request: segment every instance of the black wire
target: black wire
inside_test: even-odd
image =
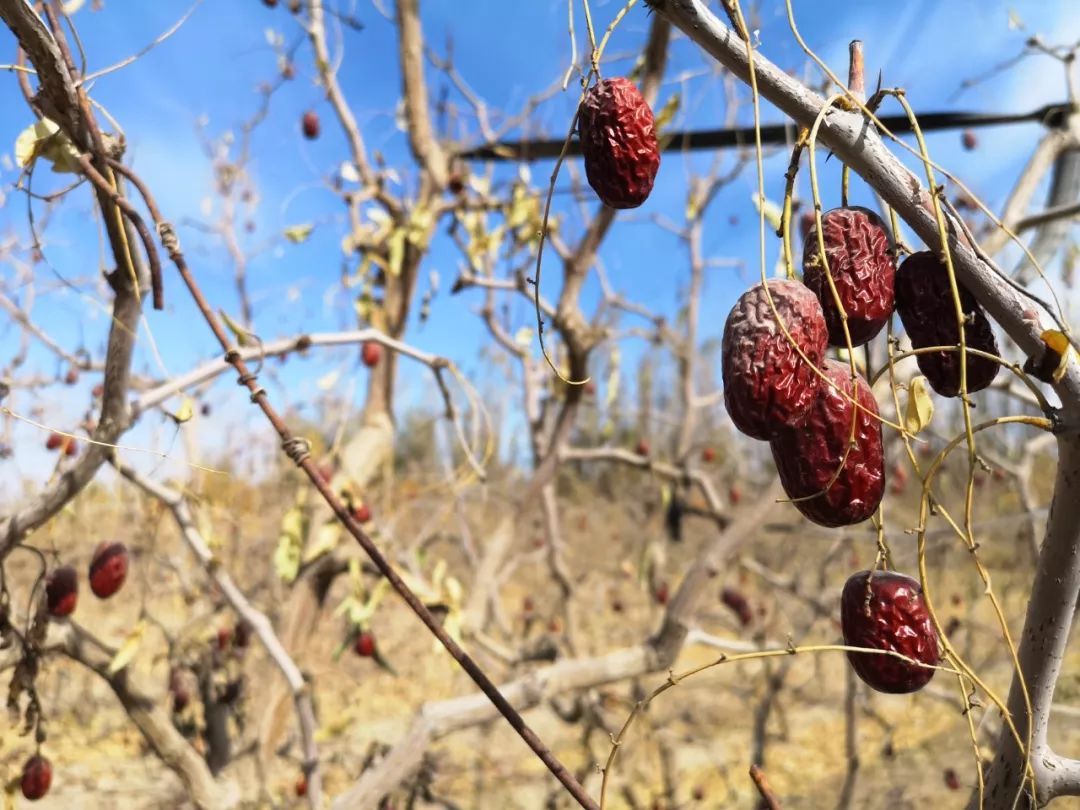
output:
[[[1027,113],[1015,114],[996,114],[965,112],[933,112],[919,115],[918,122],[923,131],[944,130],[958,128],[973,128],[1031,122],[1039,122],[1047,128],[1062,128],[1071,110],[1069,103],[1049,105]],[[557,158],[562,150],[563,140],[525,140],[489,144],[464,151],[458,154],[461,159],[522,162]],[[688,131],[661,135],[661,151],[718,149],[754,145],[755,139],[753,126],[729,129]],[[796,124],[765,125],[760,128],[762,142],[768,144],[783,144],[793,142],[796,135]],[[911,132],[911,124],[906,115],[878,116],[883,125],[895,134]],[[575,138],[568,147],[568,155],[581,155],[580,144]]]

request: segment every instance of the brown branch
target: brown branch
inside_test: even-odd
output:
[[[735,552],[741,543],[749,539],[774,507],[780,486],[774,481],[756,501],[743,510],[733,523],[713,537],[692,565],[669,603],[659,629],[646,643],[618,650],[593,658],[569,659],[538,670],[502,686],[502,692],[522,711],[537,706],[560,693],[587,689],[669,669],[687,640],[692,628],[694,614],[715,574]],[[450,733],[490,721],[497,716],[492,707],[476,695],[424,704],[418,711],[410,729],[379,764],[363,774],[356,784],[334,802],[335,810],[372,806],[415,772],[425,752],[434,741]],[[693,639],[700,643],[722,643],[698,632]]]
[[[770,786],[763,770],[756,764],[751,764],[749,770],[749,774],[762,798],[764,805],[770,810],[781,810],[781,804]]]
[[[112,674],[109,669],[115,653],[86,630],[73,622],[68,622],[65,626],[55,625],[51,626],[49,644],[66,656],[93,671],[107,682],[132,722],[140,732],[150,748],[169,769],[176,773],[183,783],[188,797],[200,810],[219,810],[227,805],[222,789],[214,780],[206,763],[174,726],[169,715],[157,706],[147,690],[136,682],[128,666]]]
[[[198,530],[187,502],[181,494],[142,475],[113,459],[113,463],[122,476],[167,506],[173,516],[183,539],[208,576],[218,587],[225,600],[240,617],[250,626],[287,683],[295,706],[303,754],[302,766],[308,784],[307,799],[312,808],[320,808],[322,791],[318,749],[315,739],[317,725],[309,684],[301,671],[285,649],[266,615],[254,607],[214,555]]]
[[[424,76],[424,45],[419,14],[419,0],[398,0],[396,7],[399,58],[402,77],[402,90],[409,143],[414,156],[424,171],[425,182],[429,178],[438,189],[444,188],[448,180],[448,165],[446,156],[435,136],[431,122],[427,86]],[[421,193],[421,198],[427,197],[426,193]]]

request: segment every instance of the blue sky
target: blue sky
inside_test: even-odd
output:
[[[911,2],[795,0],[796,17],[809,44],[841,75],[845,69],[849,38],[865,42],[868,84],[881,68],[886,86],[904,86],[917,111],[951,109],[1023,112],[1065,97],[1061,68],[1046,57],[1032,57],[954,99],[959,83],[1016,54],[1033,32],[1057,43],[1080,38],[1080,15],[1073,0]],[[267,43],[267,29],[280,31],[290,44],[301,34],[283,5],[271,11],[258,0],[214,0],[202,4],[178,33],[129,67],[96,81],[92,94],[125,128],[131,162],[155,190],[169,219],[202,218],[213,184],[195,122],[205,116],[208,134],[219,136],[251,115],[258,103],[256,87],[275,75],[275,55]],[[273,98],[268,119],[254,136],[252,169],[261,198],[248,248],[275,241],[248,269],[256,306],[256,330],[264,339],[352,326],[351,300],[340,288],[342,212],[324,182],[348,155],[313,75],[311,53],[304,44],[297,53],[297,77]],[[565,0],[424,0],[421,13],[429,43],[441,53],[452,36],[457,69],[491,107],[512,110],[556,81],[570,61]],[[622,215],[600,255],[614,285],[628,296],[671,316],[688,273],[678,242],[645,220],[654,214],[681,217],[688,174],[707,165],[712,156],[667,154],[654,193],[644,208]],[[67,347],[101,349],[107,324],[97,277],[99,249],[87,192],[78,190],[48,225],[46,254],[59,276],[86,281],[79,295],[57,283],[51,271],[39,265],[35,319]],[[400,94],[392,27],[369,2],[338,1],[365,24],[364,31],[332,31],[331,48],[345,47],[341,82],[362,126],[369,151],[378,150],[411,181],[406,143],[393,115]],[[751,196],[756,188],[753,172],[746,172],[722,192],[710,211],[705,248],[712,257],[743,260],[745,270],[710,270],[703,310],[703,337],[719,335],[727,310],[757,271],[757,226]],[[442,280],[427,323],[410,328],[409,342],[452,357],[481,385],[495,381],[479,353],[487,334],[473,311],[480,301],[477,292],[448,297],[460,257],[443,237],[434,246],[424,271],[437,270]],[[107,0],[103,12],[79,11],[75,17],[93,71],[132,55],[172,25],[190,6],[182,0]],[[957,131],[933,136],[929,144],[934,157],[966,179],[991,205],[998,208],[1040,131],[1036,124],[980,130],[980,149],[964,153]],[[147,316],[166,371],[176,374],[218,352],[174,275],[166,274],[168,310]],[[181,228],[181,238],[211,301],[232,314],[238,310],[228,258],[219,244],[192,228]],[[678,127],[717,127],[725,118],[722,90],[714,76],[665,84],[659,104],[675,91],[684,93]],[[235,428],[261,425],[231,379],[213,391],[214,420],[196,429],[218,447],[241,446]],[[761,52],[783,67],[804,72],[807,61],[788,31],[783,2],[766,0],[760,24]],[[310,396],[316,380],[334,368],[352,372],[355,352],[291,361],[279,371],[293,390],[270,389],[280,402],[298,402]],[[16,458],[0,464],[0,498],[8,497],[21,476],[46,474],[43,436],[21,425],[15,431]],[[69,428],[87,406],[80,389],[57,388],[11,402],[23,414],[38,406],[43,422]],[[0,71],[0,155],[11,155],[16,136],[31,120],[12,74]],[[0,170],[0,239],[26,232],[25,199],[11,188],[18,174],[5,159]],[[577,98],[574,84],[539,109],[530,127],[546,134],[564,134]],[[649,25],[644,8],[635,8],[614,36],[609,54],[636,55]],[[128,443],[180,450],[168,424],[151,414]],[[669,77],[708,66],[694,46],[680,37],[672,46]],[[403,406],[430,401],[427,379],[405,366],[398,393]],[[309,107],[322,114],[324,135],[316,142],[305,141],[299,133],[299,117]],[[279,237],[284,226],[318,222],[311,240],[288,246]],[[779,199],[786,155],[768,162],[767,195]],[[58,368],[52,355],[36,346],[21,373]],[[0,365],[18,347],[18,332],[0,323]],[[595,18],[602,28],[621,5],[621,0],[592,0]],[[139,371],[160,374],[162,368],[144,343],[135,362]],[[826,203],[838,205],[833,162],[824,171]],[[515,301],[511,309],[517,327],[533,323],[529,305]],[[558,266],[545,264],[544,294],[558,293]],[[65,180],[42,170],[35,176],[35,190],[54,188]],[[14,41],[6,31],[0,33],[0,61],[12,58]],[[605,76],[628,71],[631,58],[606,64]],[[623,360],[632,364],[647,346],[624,345]],[[530,167],[537,181],[549,176],[549,163]],[[1018,31],[1008,26],[1010,8],[1027,28]],[[12,269],[0,264],[0,280],[10,286]],[[431,71],[432,96],[445,83]],[[765,104],[765,122],[780,120]],[[592,284],[585,303],[596,301]]]

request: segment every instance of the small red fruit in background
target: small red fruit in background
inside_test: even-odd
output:
[[[906,483],[908,478],[908,474],[906,468],[899,460],[895,465],[890,476],[890,491],[894,494],[902,494],[906,487]]]
[[[729,495],[728,493],[729,500],[732,505],[737,505],[741,500],[742,496],[741,489],[736,485],[732,485],[729,490]]]
[[[660,154],[655,133],[653,112],[635,84],[622,77],[599,81],[586,92],[579,111],[579,132],[586,174],[589,183],[604,204],[615,209],[635,208],[643,204],[651,192],[660,163]]]
[[[79,370],[73,367],[67,371],[64,380],[65,384],[71,386],[77,384],[79,377]]]
[[[68,437],[63,437],[63,451],[65,456],[72,457],[76,455],[78,451],[78,444],[75,439]]]
[[[305,797],[307,794],[308,786],[306,777],[302,776],[297,779],[295,786],[295,792],[297,797]]]
[[[59,450],[63,446],[65,437],[56,432],[52,432],[47,438],[46,444],[46,448],[51,451]]]
[[[654,596],[658,604],[663,605],[661,606],[667,605],[670,595],[668,584],[666,582],[660,584],[655,591]]]
[[[978,138],[975,132],[971,128],[963,131],[961,138],[963,148],[967,151],[974,151],[978,146]]]
[[[595,396],[597,390],[595,382],[589,381],[584,386],[584,392],[586,396],[591,397]]]
[[[372,515],[370,507],[365,503],[363,503],[354,508],[352,516],[355,521],[360,524],[364,524],[368,522],[372,519]]]
[[[273,8],[277,6],[278,0],[263,0],[264,5],[270,8]]]
[[[636,454],[642,456],[648,456],[650,451],[650,446],[648,442],[644,439],[640,439],[637,444],[635,450]]]
[[[93,388],[91,392],[93,397],[99,399],[103,396],[104,391],[104,387],[103,383],[97,383]]]
[[[302,131],[304,136],[309,140],[313,140],[319,137],[320,131],[320,121],[317,113],[310,110],[304,113],[302,117]]]
[[[103,599],[111,597],[121,588],[125,581],[128,569],[129,556],[126,546],[120,542],[102,542],[95,550],[89,569],[89,578],[92,592],[99,598]]]
[[[253,629],[251,624],[245,619],[240,619],[236,624],[233,630],[233,643],[238,648],[243,649],[249,646]]]
[[[34,755],[27,760],[24,765],[20,785],[22,794],[27,799],[33,801],[43,798],[48,792],[51,785],[52,773],[51,764],[48,759],[40,755]]]
[[[702,458],[703,462],[708,463],[712,463],[715,459],[715,450],[711,447],[705,447],[702,452]]]
[[[353,648],[355,653],[359,656],[364,657],[374,657],[376,650],[376,646],[375,639],[372,633],[368,631],[362,631],[356,638]]]
[[[746,626],[752,621],[753,615],[748,601],[745,596],[735,589],[730,587],[726,587],[722,590],[721,597],[723,604],[736,613],[740,621],[741,625]]]
[[[76,570],[71,565],[64,565],[51,572],[46,581],[46,595],[48,610],[52,617],[66,617],[74,611],[77,603],[78,589],[78,576]]]
[[[955,770],[951,768],[946,768],[943,775],[945,784],[947,788],[954,791],[960,789],[960,782]]]
[[[362,348],[362,361],[366,367],[373,368],[380,362],[382,353],[382,347],[379,343],[372,341],[364,341]]]
[[[216,642],[218,650],[224,650],[229,647],[232,640],[232,631],[228,628],[222,627],[217,632]]]
[[[851,575],[844,587],[841,598],[841,621],[844,643],[849,646],[891,651],[927,665],[936,665],[940,659],[938,636],[931,619],[918,580],[895,572],[864,571]],[[899,694],[917,691],[927,685],[935,671],[888,655],[847,652],[847,656],[857,675],[873,689],[886,693]]]

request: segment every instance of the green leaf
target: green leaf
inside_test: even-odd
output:
[[[286,227],[283,231],[284,236],[290,243],[299,244],[307,240],[313,231],[315,225],[308,223]]]
[[[39,157],[51,162],[53,171],[59,173],[78,173],[82,170],[78,163],[78,152],[55,122],[45,118],[36,122],[22,132],[16,139],[15,148],[16,161],[20,167],[29,168]]]
[[[147,625],[144,620],[140,620],[128,634],[124,642],[111,661],[108,668],[108,674],[113,675],[125,668],[133,659],[142,641]]]
[[[223,310],[219,309],[219,315],[236,338],[238,343],[242,347],[251,346],[256,342],[250,332],[235,321]]]

